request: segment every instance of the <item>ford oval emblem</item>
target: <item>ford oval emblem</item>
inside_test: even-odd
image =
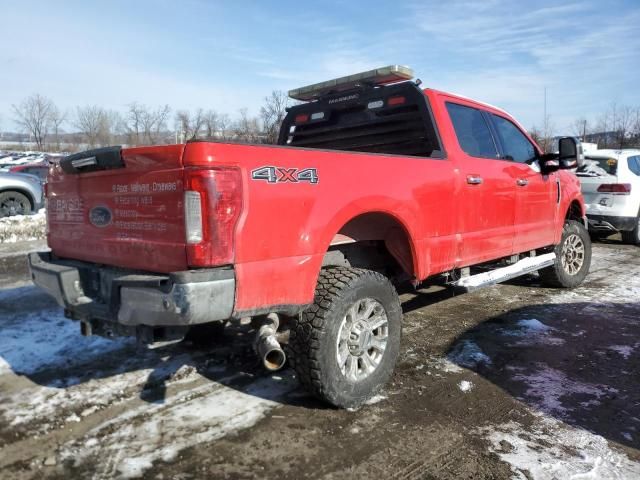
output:
[[[91,209],[89,215],[89,220],[91,224],[97,227],[106,227],[111,223],[112,219],[112,213],[110,209],[104,206],[98,206]]]

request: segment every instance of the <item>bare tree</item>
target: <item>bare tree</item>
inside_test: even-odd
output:
[[[182,142],[197,138],[204,123],[204,113],[202,109],[198,109],[193,114],[187,110],[180,110],[176,112],[175,120],[177,133]]]
[[[204,129],[204,138],[211,140],[218,137],[218,115],[216,111],[210,109],[204,113],[203,119]]]
[[[534,125],[529,131],[530,136],[531,136],[545,153],[549,153],[553,147],[553,139],[555,127],[549,116],[548,115],[543,124],[543,128],[539,128]]]
[[[12,105],[12,109],[15,116],[16,123],[32,136],[39,150],[43,148],[49,130],[50,120],[50,113],[54,103],[48,98],[38,94],[34,94],[24,100],[18,105]]]
[[[61,129],[61,125],[66,121],[67,117],[67,112],[59,110],[53,103],[49,113],[49,123],[52,130],[57,151],[60,151],[61,147],[60,137]]]
[[[583,117],[575,120],[572,125],[572,134],[580,138],[584,141],[587,135],[591,133],[591,128],[589,123],[587,119]]]
[[[144,105],[134,102],[129,105],[124,126],[128,143],[132,145],[149,144],[157,144],[161,139],[162,133],[166,128],[166,121],[170,112],[170,107],[166,105],[152,109]]]
[[[220,140],[225,141],[230,139],[232,132],[230,132],[232,125],[229,115],[225,113],[226,114],[218,114],[217,118],[217,122],[219,135]]]
[[[142,118],[142,125],[144,134],[145,142],[152,145],[158,143],[160,140],[161,133],[166,127],[166,121],[170,112],[170,108],[166,103],[164,106],[160,106],[153,110],[148,109],[146,113]]]
[[[98,144],[105,121],[105,112],[101,107],[95,106],[76,107],[76,116],[74,122],[74,126],[83,134],[85,142],[92,148]]]
[[[612,107],[613,127],[615,134],[615,146],[618,148],[625,148],[628,142],[633,124],[633,109],[629,106],[616,106],[615,103]]]
[[[534,124],[528,131],[529,134],[534,141],[540,146],[541,146],[542,134],[540,130]]]
[[[260,139],[260,133],[259,122],[257,118],[249,116],[246,107],[239,110],[239,118],[236,123],[234,130],[235,136],[239,141],[247,143],[258,143]]]
[[[277,143],[280,126],[286,114],[286,109],[289,103],[288,95],[284,91],[274,90],[270,96],[264,98],[265,104],[261,107],[260,114],[266,143],[273,144]]]
[[[124,131],[123,122],[122,118],[118,112],[101,108],[103,107],[93,106],[77,107],[74,123],[75,127],[80,131],[89,147],[93,147],[101,145],[108,145],[114,143],[116,135]]]
[[[141,142],[142,125],[143,121],[142,119],[145,114],[145,107],[135,102],[128,105],[125,127],[126,128],[127,142],[130,145],[139,145]]]

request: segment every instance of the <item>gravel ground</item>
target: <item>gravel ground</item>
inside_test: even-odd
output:
[[[251,352],[251,336],[241,327],[229,328],[223,342],[203,351],[183,345],[152,351],[138,351],[133,341],[80,337],[78,324],[65,319],[53,301],[29,284],[19,284],[0,290],[0,475],[3,479],[62,478],[147,478],[152,479],[241,478],[412,478],[640,479],[640,387],[637,374],[640,368],[640,249],[611,242],[595,245],[593,267],[584,286],[571,291],[542,288],[534,276],[460,296],[435,288],[402,295],[405,318],[401,358],[392,382],[384,393],[356,412],[330,409],[305,395],[288,369],[277,375],[263,374]]]

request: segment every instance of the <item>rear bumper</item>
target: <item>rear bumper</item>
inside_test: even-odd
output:
[[[634,229],[638,221],[636,217],[613,216],[609,215],[596,215],[588,214],[587,216],[590,230],[601,231],[630,231]]]
[[[101,320],[118,323],[125,326],[186,326],[229,319],[233,313],[235,294],[235,277],[233,268],[217,268],[178,272],[166,275],[135,272],[99,266],[94,264],[69,260],[55,259],[47,251],[29,254],[29,264],[33,282],[57,300],[72,318],[83,320]]]

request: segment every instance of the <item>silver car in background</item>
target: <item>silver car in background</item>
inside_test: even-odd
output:
[[[35,175],[15,173],[0,173],[0,218],[9,216],[30,214],[36,212],[43,207],[43,187],[39,178]]]
[[[620,232],[625,242],[640,245],[640,150],[597,150],[589,152],[585,158],[584,164],[577,169],[576,174],[581,182],[581,188],[586,205],[590,231],[596,234],[603,234]]]

